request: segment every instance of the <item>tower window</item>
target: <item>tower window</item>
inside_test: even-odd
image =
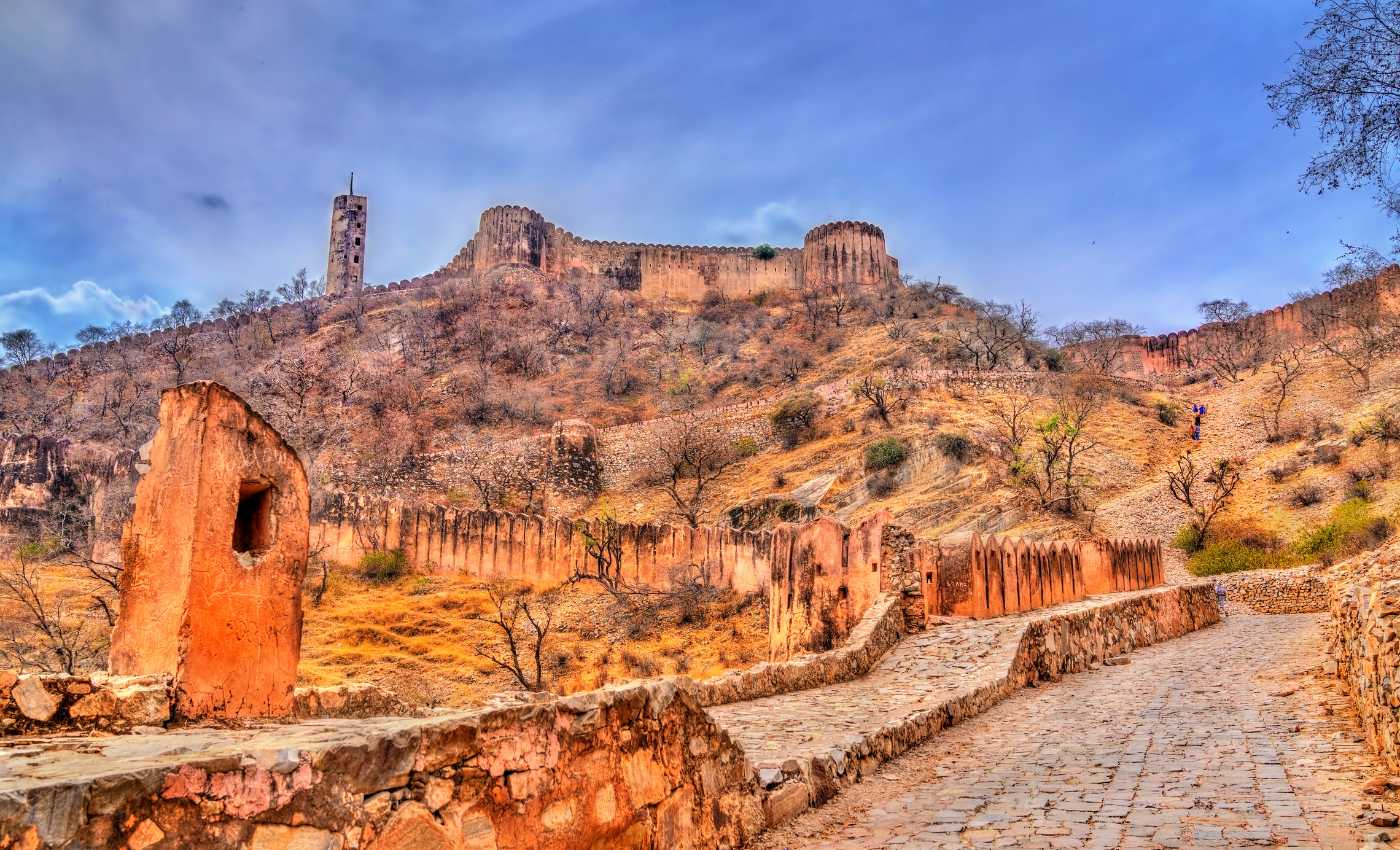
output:
[[[361,238],[359,237],[355,237],[354,243],[357,248],[361,245]]]
[[[353,256],[353,264],[359,264],[360,260],[360,256],[358,254]]]

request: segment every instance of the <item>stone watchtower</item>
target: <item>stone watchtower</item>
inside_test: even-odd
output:
[[[348,193],[335,196],[331,217],[327,272],[325,280],[325,293],[332,297],[356,293],[362,290],[367,216],[367,196],[354,194],[352,172]]]

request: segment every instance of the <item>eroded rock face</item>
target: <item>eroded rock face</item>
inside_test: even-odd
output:
[[[109,667],[117,675],[169,674],[174,677],[177,713],[189,717],[277,716],[291,714],[302,627],[300,592],[308,552],[308,486],[302,462],[276,431],[230,390],[211,382],[198,382],[164,391],[158,428],[150,453],[150,468],[137,486],[135,512],[123,535],[122,607],[113,638]]]

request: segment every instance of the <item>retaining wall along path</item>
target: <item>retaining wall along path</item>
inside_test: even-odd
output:
[[[1338,674],[1349,694],[1370,747],[1392,773],[1400,773],[1400,579],[1374,576],[1334,587],[1330,602],[1332,622],[1329,637],[1331,652]]]
[[[731,709],[766,704],[767,699],[708,711],[700,707],[695,684],[675,679],[645,682],[536,703],[430,717],[308,722],[255,728],[192,728],[159,734],[101,737],[16,740],[0,750],[0,847],[52,848],[255,847],[481,850],[740,847],[766,826],[785,819],[939,730],[1004,698],[1029,681],[1089,668],[1104,658],[1199,628],[1217,617],[1211,585],[1203,584],[1107,597],[1005,618],[963,622],[957,627],[1018,637],[936,706],[879,715],[877,724],[844,732],[847,747],[793,752],[794,771],[751,763],[745,742],[762,731],[725,720]],[[863,689],[868,704],[887,698],[876,671],[864,679],[769,699],[801,699],[822,708],[832,725],[840,721],[836,706],[824,703],[832,687]],[[857,626],[879,633],[888,617],[872,615]],[[911,646],[912,638],[878,663],[882,670]],[[898,608],[882,597],[871,611]]]

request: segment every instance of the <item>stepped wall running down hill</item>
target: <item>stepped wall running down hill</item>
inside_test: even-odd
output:
[[[1319,310],[1330,313],[1336,305],[1360,299],[1375,299],[1393,309],[1400,304],[1400,273],[1392,269],[1382,273],[1378,279],[1361,281],[1324,292],[1253,315],[1242,322],[1249,326],[1250,335],[1269,340],[1301,340],[1305,338],[1305,324],[1310,311]],[[1129,376],[1145,378],[1176,373],[1200,367],[1200,354],[1211,347],[1213,337],[1223,332],[1221,327],[1206,325],[1194,329],[1151,336],[1124,337],[1121,372]]]

